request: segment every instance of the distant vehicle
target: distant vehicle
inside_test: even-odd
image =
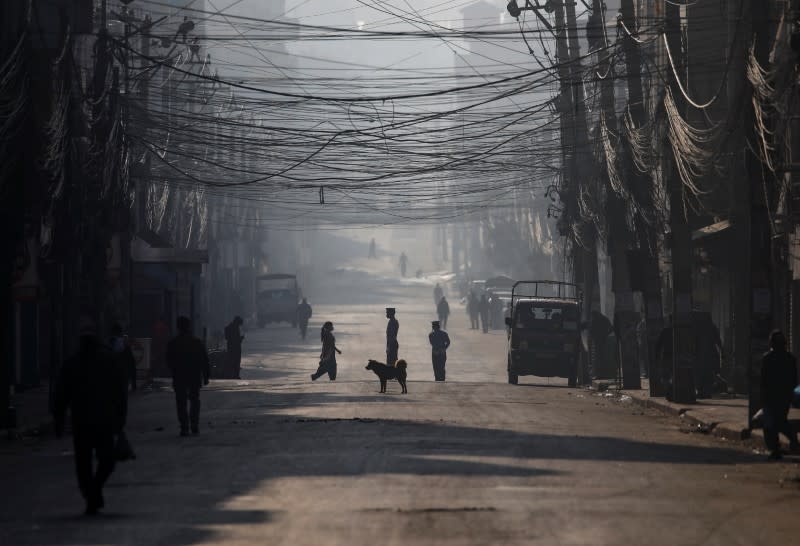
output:
[[[297,325],[296,310],[300,296],[300,292],[295,275],[287,274],[267,274],[256,277],[256,298],[257,320],[259,327],[264,327],[267,323],[278,322],[289,322],[293,327]]]
[[[508,383],[517,385],[519,376],[532,375],[543,377],[563,377],[568,379],[569,386],[575,386],[577,381],[577,369],[580,347],[581,295],[577,285],[558,281],[519,281],[514,284],[511,297],[511,316],[504,319],[509,329],[507,357]]]

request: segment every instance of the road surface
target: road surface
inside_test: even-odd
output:
[[[683,432],[677,421],[581,389],[567,388],[563,379],[522,378],[519,387],[506,384],[504,333],[470,331],[463,307],[453,297],[447,383],[434,383],[426,338],[433,315],[432,285],[424,280],[398,280],[350,269],[332,273],[329,289],[316,297],[308,341],[302,343],[296,331],[285,325],[246,332],[243,380],[214,382],[202,392],[201,435],[179,439],[172,396],[167,384],[133,397],[129,431],[139,460],[119,464],[106,489],[106,509],[100,517],[85,518],[73,475],[70,439],[46,438],[0,444],[0,474],[4,493],[0,515],[0,544],[125,545],[408,545],[413,544],[760,545],[795,544],[799,535],[800,475],[796,462],[766,463],[764,456],[710,437]],[[395,381],[382,396],[377,379],[364,367],[368,358],[384,358],[385,306],[398,308],[400,355],[409,361],[409,395],[402,395]],[[319,325],[332,319],[341,350],[338,381],[309,381],[319,354]]]

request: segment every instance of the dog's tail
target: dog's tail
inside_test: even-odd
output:
[[[405,370],[406,368],[407,370],[407,363],[404,359],[400,359],[398,360],[397,360],[394,366],[396,368]]]

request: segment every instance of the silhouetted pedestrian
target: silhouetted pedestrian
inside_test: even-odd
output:
[[[404,252],[402,252],[399,258],[399,264],[402,278],[403,277],[405,277],[407,268],[408,258]]]
[[[447,321],[450,313],[450,309],[449,304],[444,296],[442,296],[439,301],[437,307],[437,315],[441,324],[442,328],[447,328]]]
[[[779,433],[785,434],[789,440],[792,449],[797,449],[798,444],[796,435],[787,419],[794,393],[794,389],[797,384],[797,370],[795,357],[786,350],[786,339],[782,331],[776,330],[770,334],[770,351],[763,355],[761,373],[761,399],[764,416],[764,437],[765,443],[772,459],[778,459],[782,457],[780,448]]]
[[[479,329],[479,317],[480,309],[479,300],[474,292],[470,291],[467,301],[467,312],[470,318],[471,329]]]
[[[370,242],[368,258],[371,259],[375,259],[377,258],[376,253],[376,243],[374,238],[372,238]]]
[[[333,333],[334,327],[332,322],[326,321],[321,329],[321,335],[322,347],[319,364],[317,371],[311,375],[312,382],[327,373],[330,381],[336,381],[337,369],[336,354],[343,354],[336,346]]]
[[[110,348],[115,355],[130,386],[131,390],[137,390],[136,365],[136,361],[133,355],[127,336],[123,335],[123,329],[119,323],[114,323],[111,328]]]
[[[429,340],[432,350],[432,364],[434,373],[435,381],[445,381],[446,377],[446,351],[449,347],[451,343],[448,335],[445,331],[441,329],[439,321],[432,321],[432,331],[429,335]]]
[[[75,465],[79,487],[86,503],[85,514],[92,515],[104,507],[103,486],[113,471],[115,464],[115,435],[123,431],[127,413],[127,382],[115,356],[109,348],[99,342],[95,326],[91,320],[83,318],[80,325],[80,341],[78,353],[65,362],[58,379],[54,402],[56,435],[61,436],[67,409],[71,412]],[[93,470],[93,460],[96,456],[98,466]]]
[[[444,294],[443,295],[443,290],[440,284],[438,283],[437,283],[434,288],[433,292],[434,304],[437,305],[441,300]]]
[[[297,306],[296,317],[302,340],[306,339],[308,324],[312,314],[312,307],[308,303],[306,298],[303,298],[301,303]]]
[[[484,293],[480,299],[478,307],[482,329],[484,333],[488,333],[489,327],[489,317],[490,305],[486,295]]]
[[[395,317],[396,313],[396,308],[386,308],[386,316],[388,320],[386,332],[386,351],[387,365],[393,366],[398,359],[399,345],[398,341],[399,323]]]
[[[233,372],[235,378],[240,379],[242,350],[242,343],[245,337],[241,333],[240,327],[243,323],[243,319],[239,316],[235,316],[231,323],[227,325],[224,332],[225,334],[227,356],[230,368]]]
[[[186,317],[178,317],[177,322],[178,335],[168,342],[166,358],[167,363],[172,373],[177,413],[181,436],[188,436],[191,426],[191,432],[195,435],[199,433],[199,420],[200,404],[199,393],[202,385],[207,385],[209,381],[210,369],[208,354],[202,341],[191,334],[191,321]],[[187,401],[189,406],[187,415]]]

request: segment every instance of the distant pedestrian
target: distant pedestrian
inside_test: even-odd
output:
[[[241,333],[240,327],[243,323],[243,319],[239,316],[235,316],[231,323],[228,324],[225,329],[226,349],[229,366],[233,373],[236,379],[241,379],[241,374],[242,341],[246,338]]]
[[[80,325],[80,339],[78,353],[66,361],[58,378],[54,402],[54,410],[56,434],[60,437],[63,432],[65,415],[69,408],[71,414],[75,463],[79,487],[86,503],[85,514],[94,515],[104,506],[103,486],[115,468],[115,435],[123,430],[127,414],[127,384],[126,379],[112,351],[99,341],[94,323],[89,318],[83,318]],[[93,460],[96,456],[98,466],[93,470]]]
[[[479,329],[479,319],[480,309],[479,300],[473,291],[470,291],[467,301],[467,312],[470,318],[471,329]]]
[[[134,356],[127,336],[123,335],[123,329],[119,323],[114,323],[111,328],[111,336],[109,345],[118,360],[122,370],[131,389],[135,391],[137,388],[137,376],[136,361]]]
[[[398,359],[399,345],[398,341],[399,325],[399,321],[395,318],[396,312],[396,308],[386,308],[386,317],[388,320],[386,332],[386,351],[387,365],[393,366]]]
[[[334,326],[332,322],[326,321],[321,329],[321,335],[322,347],[319,364],[317,371],[311,375],[312,382],[327,373],[330,381],[336,381],[337,369],[336,354],[343,354],[336,346],[335,339],[333,334]]]
[[[763,355],[761,373],[761,399],[764,416],[764,439],[771,459],[780,459],[782,456],[780,448],[779,433],[784,434],[789,440],[792,451],[798,448],[798,444],[796,435],[787,419],[794,393],[794,389],[797,384],[797,369],[795,357],[786,350],[786,339],[782,331],[776,330],[770,334],[770,351]]]
[[[444,294],[441,286],[438,282],[434,288],[433,292],[434,304],[438,305]]]
[[[442,296],[439,301],[437,308],[437,315],[441,324],[442,328],[447,328],[447,321],[450,313],[450,309],[449,304],[444,296]]]
[[[371,259],[375,259],[377,258],[376,251],[376,243],[374,238],[372,238],[370,242],[368,258]]]
[[[191,427],[191,433],[195,435],[199,433],[199,420],[200,402],[199,395],[201,386],[209,384],[210,368],[208,354],[202,341],[191,334],[191,321],[186,317],[178,317],[177,322],[178,335],[168,342],[166,357],[167,363],[172,373],[177,413],[181,436],[188,436]],[[189,410],[187,415],[187,401],[189,406]]]
[[[406,252],[402,252],[399,258],[399,264],[402,278],[403,277],[405,277],[407,268],[408,258],[405,253]]]
[[[312,314],[312,307],[307,303],[307,298],[303,298],[301,303],[298,306],[296,312],[296,317],[302,340],[306,339],[308,324]]]
[[[490,305],[488,300],[486,294],[483,294],[480,299],[478,307],[482,329],[484,333],[488,333],[489,327],[489,317]]]
[[[432,362],[435,381],[445,381],[446,377],[446,351],[449,347],[451,343],[448,334],[441,328],[439,320],[432,322],[432,331],[429,335],[429,340],[432,350]]]

